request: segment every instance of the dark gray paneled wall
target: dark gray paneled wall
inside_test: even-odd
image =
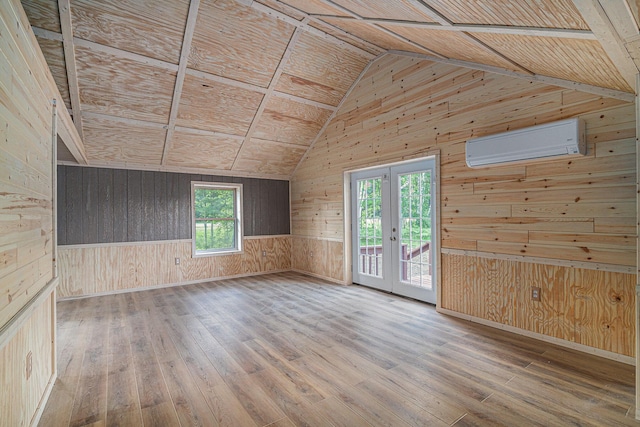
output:
[[[88,167],[58,166],[58,241],[59,245],[191,239],[191,181],[243,183],[243,215],[245,236],[290,234],[289,207],[289,181],[146,171],[94,168]]]

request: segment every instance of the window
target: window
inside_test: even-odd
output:
[[[242,184],[218,183],[192,182],[192,202],[193,224],[192,228],[193,250],[194,255],[209,255],[242,251]]]

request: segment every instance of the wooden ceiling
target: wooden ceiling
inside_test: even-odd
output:
[[[433,61],[440,61],[620,98],[632,100],[640,60],[639,1],[584,0],[72,0],[22,0],[38,40],[84,143],[89,164],[101,166],[202,172],[288,179],[368,65],[380,55],[412,55]],[[61,160],[72,160],[66,151]]]

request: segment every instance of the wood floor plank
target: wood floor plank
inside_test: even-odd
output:
[[[633,367],[439,314],[431,306],[358,286],[340,286],[295,273],[278,274],[58,302],[58,378],[39,425],[180,426],[188,425],[285,427],[298,426],[546,426],[550,425],[613,426],[640,426],[635,419],[635,373]]]

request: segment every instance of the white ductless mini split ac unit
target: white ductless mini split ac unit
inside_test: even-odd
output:
[[[569,119],[483,137],[467,140],[466,145],[466,162],[469,167],[478,167],[530,160],[535,160],[575,155],[586,155],[585,125],[583,121],[578,119]]]

